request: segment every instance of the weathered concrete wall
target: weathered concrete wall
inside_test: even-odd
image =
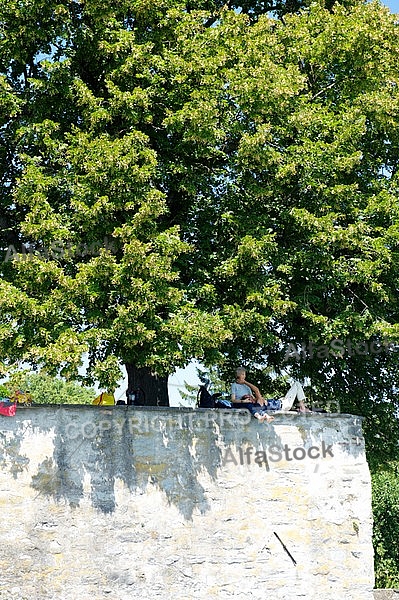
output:
[[[370,476],[365,458],[360,419],[349,415],[277,415],[272,425],[257,423],[246,411],[53,406],[19,409],[15,418],[0,417],[0,558],[0,599],[69,600],[196,599],[373,600],[373,568]]]

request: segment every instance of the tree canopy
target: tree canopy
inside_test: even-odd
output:
[[[19,360],[67,377],[76,377],[84,352],[89,356],[88,380],[113,388],[119,376],[119,362],[126,364],[131,385],[156,379],[159,385],[146,395],[156,403],[165,403],[166,376],[195,357],[209,365],[218,365],[227,379],[239,362],[256,372],[265,385],[275,385],[262,372],[263,365],[278,374],[288,369],[297,378],[309,377],[316,394],[326,400],[337,397],[345,409],[366,414],[376,410],[382,423],[397,405],[397,356],[393,344],[398,341],[398,46],[398,28],[393,16],[377,2],[313,3],[242,3],[123,0],[116,2],[79,1],[5,0],[0,9],[0,141],[2,278],[0,289],[0,347],[4,370]],[[295,352],[295,348],[312,343],[328,350]],[[349,352],[347,344],[368,344],[366,353]],[[369,352],[371,342],[384,351]]]

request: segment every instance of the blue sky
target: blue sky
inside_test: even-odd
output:
[[[399,13],[399,0],[384,0],[383,3],[384,4],[390,8],[391,12],[395,13]]]

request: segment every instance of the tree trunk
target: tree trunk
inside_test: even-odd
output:
[[[135,396],[134,404],[146,406],[169,406],[168,387],[168,377],[161,377],[154,375],[148,367],[137,367],[131,363],[126,363],[125,365],[128,377],[128,394],[132,392]]]

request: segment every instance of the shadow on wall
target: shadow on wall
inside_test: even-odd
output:
[[[177,507],[186,520],[191,519],[195,508],[204,513],[210,509],[205,491],[198,476],[205,471],[215,481],[228,451],[231,461],[243,456],[242,449],[250,446],[252,460],[258,451],[265,459],[258,466],[268,470],[274,465],[268,461],[268,449],[285,447],[279,432],[294,426],[302,438],[303,453],[327,436],[329,444],[339,443],[341,450],[355,457],[365,452],[361,428],[361,418],[347,415],[277,415],[273,424],[262,424],[253,419],[248,411],[240,410],[139,407],[115,407],[65,406],[21,407],[15,418],[2,418],[0,434],[0,459],[2,468],[17,478],[25,471],[35,470],[31,475],[31,485],[37,493],[76,507],[87,494],[84,489],[89,481],[91,504],[104,513],[111,513],[116,509],[115,482],[120,479],[132,493],[144,493],[150,483],[166,493],[169,502]],[[49,442],[53,453],[40,461],[38,467],[31,466],[32,460],[26,452],[25,442],[31,438],[35,444],[43,444],[42,455],[46,454]]]

